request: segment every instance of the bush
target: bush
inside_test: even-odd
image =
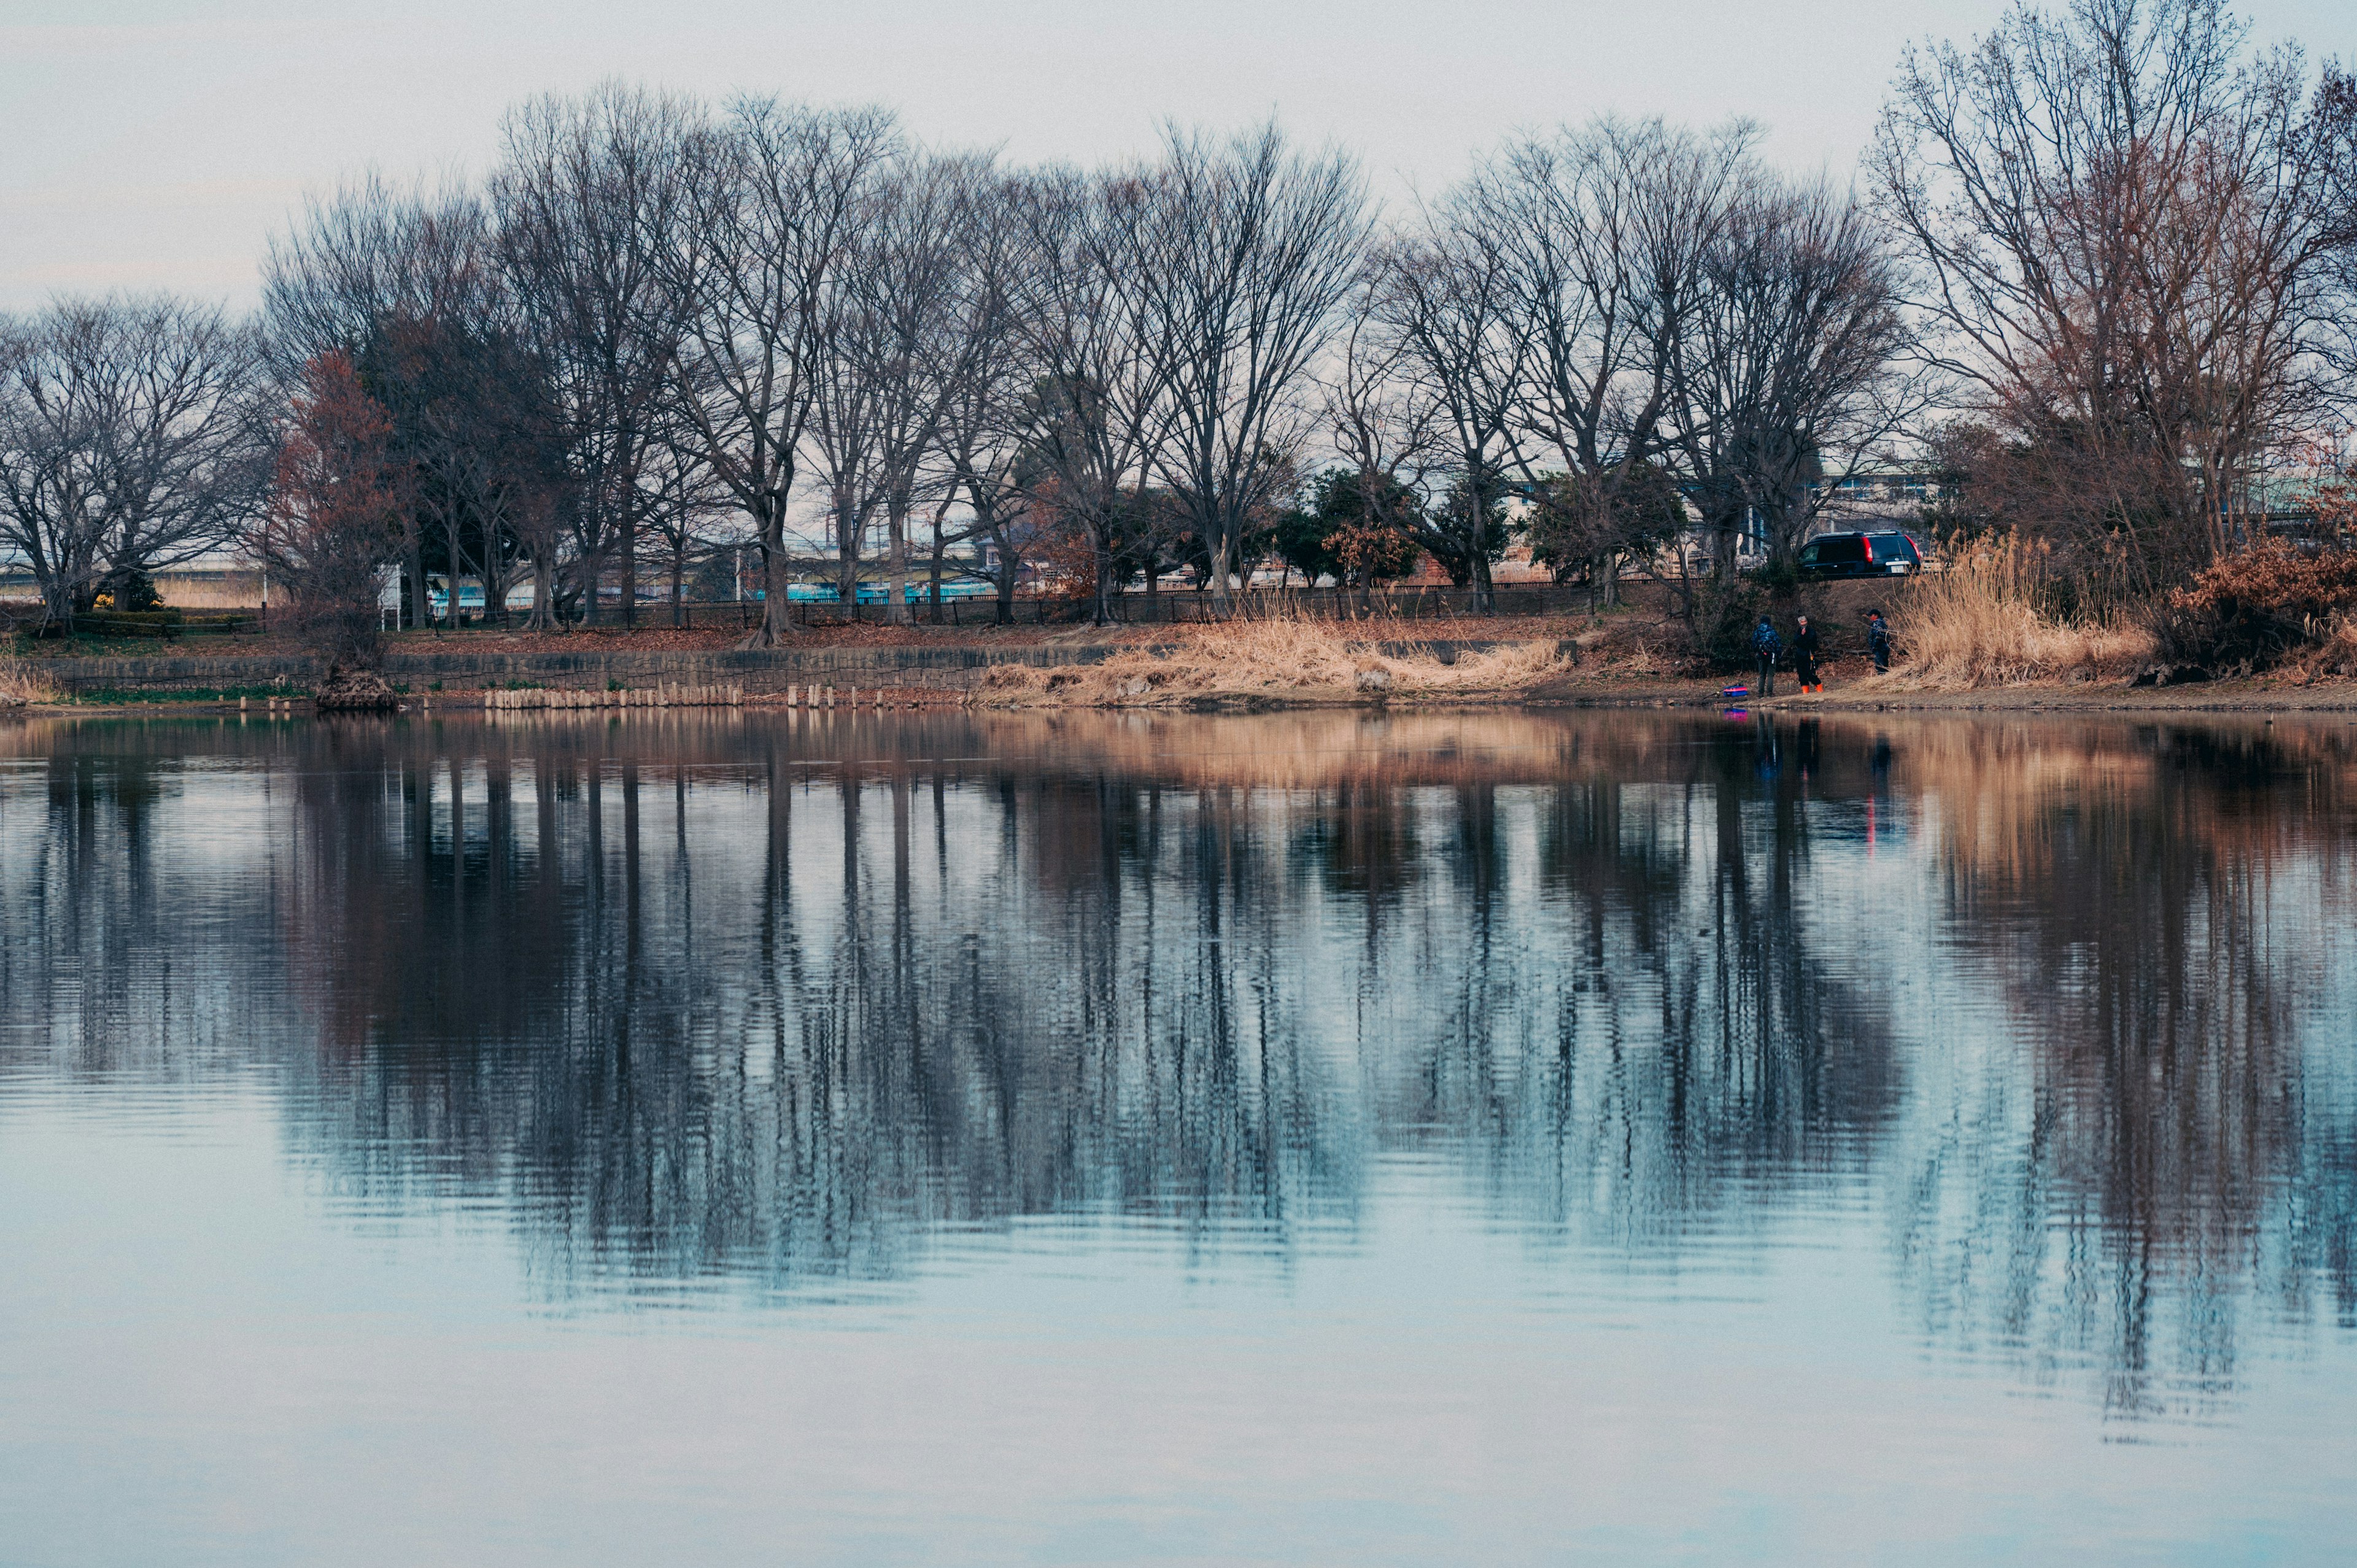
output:
[[[128,614],[139,614],[164,608],[163,602],[148,574],[135,569],[127,569],[111,575],[104,582],[93,601],[92,609]]]
[[[2298,650],[2333,640],[2341,619],[2357,610],[2357,552],[2337,549],[2305,551],[2271,539],[2219,558],[2202,570],[2190,586],[2171,593],[2157,619],[2166,647],[2179,659],[2215,667],[2259,668],[2276,663]]]
[[[1692,636],[1695,654],[1718,671],[1748,669],[1754,663],[1752,636],[1762,613],[1764,596],[1756,583],[1739,576],[1707,578],[1695,589],[1693,603]]]

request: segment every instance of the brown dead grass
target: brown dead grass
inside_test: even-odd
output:
[[[2270,679],[2300,687],[2341,682],[2357,674],[2357,618],[2343,618],[2330,623],[2319,640],[2290,656],[2270,674]]]
[[[39,675],[28,661],[13,658],[0,658],[0,708],[21,707],[38,703],[50,703],[61,700],[59,692]]]
[[[1348,702],[1396,695],[1513,696],[1574,662],[1558,639],[1508,639],[1487,650],[1459,650],[1447,664],[1429,640],[1400,639],[1393,628],[1302,618],[1238,621],[1198,629],[1187,639],[1160,646],[1125,648],[1097,665],[1056,669],[1001,666],[985,678],[985,690],[1005,701],[1044,701],[1076,706],[1155,706],[1220,699]],[[1393,648],[1389,654],[1377,648],[1376,637]]]
[[[2040,607],[2038,564],[2029,552],[2009,542],[1958,553],[1943,570],[1917,579],[1894,610],[1893,626],[1898,658],[1893,671],[1882,683],[1903,689],[1953,689],[2070,679],[2101,681],[2125,678],[2155,656],[2158,643],[2148,629],[2121,622],[2095,619],[2064,622],[2046,615]]]

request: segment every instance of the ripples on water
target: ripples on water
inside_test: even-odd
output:
[[[1919,1391],[1978,1385],[2094,1412],[2115,1437],[2244,1429],[2303,1374],[2347,1380],[2357,1328],[2357,1096],[2350,937],[2357,729],[2335,725],[1506,715],[1220,719],[767,717],[705,713],[485,724],[32,723],[0,730],[0,1172],[13,1173],[16,1352],[55,1350],[81,1300],[134,1321],[176,1289],[268,1301],[307,1332],[356,1284],[488,1337],[597,1329],[763,1337],[820,1326],[927,1340],[974,1330],[1206,1345],[1272,1313],[1309,1342],[1366,1340],[1372,1356],[1425,1355],[1437,1337],[1682,1346],[1737,1367],[1799,1360],[1818,1381],[1857,1356]],[[79,1161],[72,1231],[39,1221],[38,1170]]]

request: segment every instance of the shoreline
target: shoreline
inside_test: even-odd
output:
[[[1727,700],[1714,682],[1586,682],[1532,691],[1406,692],[1370,695],[1348,691],[1211,691],[1179,696],[1101,700],[1038,693],[999,698],[971,688],[844,685],[834,689],[834,699],[750,691],[736,703],[663,703],[504,710],[486,706],[479,688],[416,694],[385,718],[630,717],[673,711],[868,714],[953,710],[1060,714],[1236,715],[1358,710],[1373,714],[1478,711],[1714,711],[1788,716],[1901,713],[1920,715],[2105,714],[2199,715],[2357,714],[2357,681],[2337,681],[2307,688],[2270,686],[2250,679],[2155,689],[2107,684],[2021,684],[1945,690],[1855,690],[1756,700]],[[318,716],[308,693],[296,689],[279,695],[274,712],[266,698],[178,697],[161,691],[153,700],[37,702],[0,706],[0,718],[139,718],[238,715],[252,719]]]
[[[1726,698],[1723,686],[1747,683],[1744,672],[1695,673],[1656,619],[1626,615],[1401,622],[1390,619],[1232,622],[1215,628],[859,628],[753,651],[700,635],[573,634],[560,639],[491,633],[433,639],[406,634],[388,648],[384,671],[413,714],[514,714],[487,702],[487,692],[633,692],[724,687],[741,694],[741,706],[764,710],[970,708],[1078,713],[1245,713],[1318,710],[1686,709],[1782,714],[2251,714],[2357,712],[2357,677],[2266,673],[2165,685],[2136,684],[2115,671],[1970,687],[1938,686],[1906,674],[1871,675],[1861,650],[1832,650],[1819,666],[1830,690],[1756,700]],[[244,713],[309,713],[318,660],[300,647],[259,639],[234,650],[102,651],[8,660],[14,670],[62,699],[0,704],[0,714],[158,716]],[[590,712],[635,713],[675,705],[658,698],[588,707]]]

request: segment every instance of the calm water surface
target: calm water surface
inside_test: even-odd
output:
[[[0,1561],[9,1564],[856,1563],[2347,1562],[2357,1466],[2357,725],[1857,719],[1792,724],[1650,714],[924,719],[686,714],[400,723],[36,722],[0,725]]]

